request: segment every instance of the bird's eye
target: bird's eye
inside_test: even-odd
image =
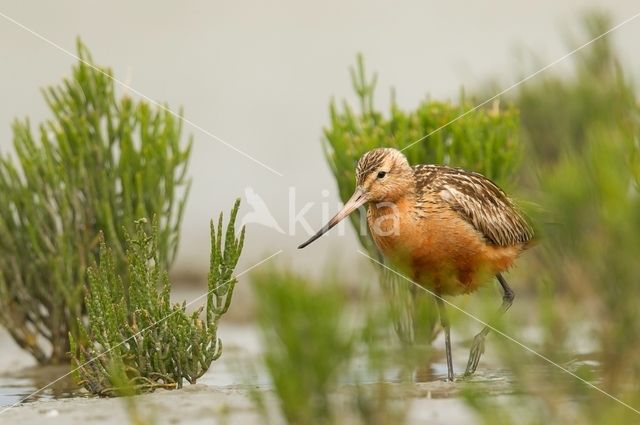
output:
[[[379,171],[377,175],[377,179],[378,178],[380,179],[385,177],[387,173],[388,172],[383,171]]]

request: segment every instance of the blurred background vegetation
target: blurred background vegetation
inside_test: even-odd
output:
[[[522,169],[525,190],[530,198],[540,206],[536,215],[544,241],[533,253],[534,259],[528,271],[539,316],[541,339],[536,346],[548,358],[565,366],[610,394],[636,408],[640,405],[640,367],[635,358],[640,349],[640,317],[637,306],[640,295],[640,263],[638,259],[640,244],[640,187],[637,180],[640,163],[640,105],[636,87],[608,38],[602,38],[570,58],[573,68],[570,76],[547,73],[524,85],[510,98],[520,108],[522,137],[528,149],[527,166]],[[637,413],[551,366],[545,366],[549,373],[533,374],[525,354],[501,340],[499,354],[517,377],[520,386],[535,397],[517,412],[476,393],[468,399],[488,423],[637,423]],[[611,20],[604,14],[589,14],[584,21],[583,41],[591,39],[611,26]],[[586,327],[584,336],[595,348],[586,359],[572,336]],[[517,335],[519,330],[511,325],[508,332]]]

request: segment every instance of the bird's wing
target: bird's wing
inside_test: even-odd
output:
[[[418,185],[427,191],[439,197],[487,239],[490,243],[500,246],[509,246],[529,242],[533,237],[533,230],[512,202],[502,190],[489,179],[479,174],[460,169],[443,166],[428,165],[415,167]]]

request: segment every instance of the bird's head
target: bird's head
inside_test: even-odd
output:
[[[393,202],[410,192],[414,186],[413,171],[406,157],[398,150],[391,148],[378,148],[370,151],[363,155],[358,162],[356,169],[356,194],[360,192],[365,198],[367,202]]]
[[[326,225],[307,241],[297,248],[303,248],[317,239],[358,208],[368,202],[394,202],[403,196],[412,191],[415,186],[412,169],[406,157],[398,150],[391,148],[377,148],[366,153],[359,159],[356,169],[356,188],[353,195],[345,204],[342,210],[335,215]]]

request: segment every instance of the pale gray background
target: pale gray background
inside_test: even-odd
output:
[[[617,23],[640,11],[638,0],[612,1],[549,0],[529,1],[317,1],[208,1],[186,2],[152,1],[64,1],[46,2],[2,0],[0,11],[66,48],[75,52],[75,37],[80,34],[98,63],[112,66],[116,76],[152,98],[175,107],[183,104],[187,118],[284,174],[281,178],[248,160],[195,129],[184,126],[195,138],[191,172],[194,182],[186,213],[177,270],[205,272],[208,258],[208,219],[222,209],[227,210],[249,185],[264,199],[282,227],[287,230],[288,187],[297,187],[297,203],[328,201],[332,212],[339,207],[334,184],[321,150],[322,127],[328,122],[327,108],[330,97],[353,99],[347,68],[354,63],[356,52],[364,52],[369,69],[379,71],[379,105],[386,107],[390,87],[395,86],[400,106],[411,108],[427,95],[440,98],[457,98],[461,85],[473,89],[498,76],[501,88],[516,81],[526,67],[516,58],[519,50],[536,52],[545,64],[567,52],[566,34],[575,33],[582,12],[595,6],[607,7]],[[0,149],[6,153],[11,143],[10,123],[16,117],[29,116],[35,124],[48,115],[38,89],[66,77],[75,60],[0,17]],[[341,238],[336,231],[300,253],[294,247],[307,236],[300,228],[297,236],[284,235],[254,224],[248,228],[247,246],[240,270],[282,247],[285,262],[301,269],[317,271],[335,259],[345,266],[361,267],[365,260],[354,252],[357,244],[350,231]],[[640,17],[611,35],[637,80],[640,69],[637,44],[640,39]],[[321,225],[321,208],[319,204],[305,216],[314,227]]]

